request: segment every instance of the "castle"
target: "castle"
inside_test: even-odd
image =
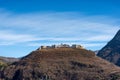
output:
[[[37,50],[45,49],[49,49],[60,48],[73,48],[84,49],[84,47],[80,45],[74,44],[71,46],[67,44],[59,44],[61,45],[57,45],[45,46],[40,46]]]

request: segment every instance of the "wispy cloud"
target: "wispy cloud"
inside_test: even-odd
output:
[[[25,34],[18,34],[12,33],[8,31],[0,31],[0,45],[7,45],[8,44],[9,45],[21,42],[25,42],[32,41],[39,40],[39,38],[35,38],[34,36]]]
[[[46,40],[50,42],[50,43],[55,42],[56,44],[57,40],[59,42],[66,42],[71,43],[69,42],[75,43],[79,42],[80,43],[84,42],[83,46],[84,45],[87,47],[91,45],[91,46],[102,45],[94,42],[98,42],[96,41],[103,42],[102,46],[104,44],[112,38],[120,27],[118,26],[119,24],[119,20],[118,19],[114,19],[106,16],[96,15],[98,16],[92,16],[84,15],[80,13],[74,12],[46,12],[42,13],[40,12],[36,13],[32,13],[18,14],[6,11],[0,11],[0,39],[1,45],[8,45],[6,44],[11,45],[19,43],[27,43],[29,46],[32,43],[38,47],[39,41],[44,40]],[[45,41],[41,43],[39,44],[44,44],[47,42]],[[89,41],[89,45],[85,45],[88,43]],[[35,42],[37,41],[38,43]],[[10,42],[12,43],[9,43]]]

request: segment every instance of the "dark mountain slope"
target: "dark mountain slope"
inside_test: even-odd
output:
[[[119,30],[113,39],[104,47],[99,51],[97,55],[103,58],[104,59],[105,59],[119,66],[120,66],[120,30]]]
[[[0,56],[0,73],[2,73],[3,70],[8,66],[14,62],[16,62],[20,60],[20,59],[17,58],[5,57]],[[1,78],[1,74],[0,75]],[[1,80],[1,79],[0,78],[0,80]]]
[[[92,51],[90,51],[83,49],[62,48],[61,48],[57,49],[46,49],[34,51],[32,52],[28,55],[18,62],[14,63],[6,68],[2,71],[0,72],[1,76],[0,76],[2,80],[120,80],[119,76],[120,74],[120,68],[119,68],[112,64],[102,59],[97,57]]]

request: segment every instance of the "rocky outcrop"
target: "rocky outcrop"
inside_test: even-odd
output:
[[[95,56],[94,52],[88,50],[82,49],[63,48],[62,48],[58,49],[55,49],[39,50],[31,52],[31,53],[23,58],[18,62],[16,62],[12,64],[7,66],[7,67],[0,71],[0,80],[114,80],[115,77],[115,80],[119,80],[120,78],[120,68],[119,68],[112,64],[96,56]]]
[[[120,66],[120,30],[119,30],[113,39],[109,42],[108,43],[108,44],[99,51],[97,55],[102,58],[107,60],[119,66]]]

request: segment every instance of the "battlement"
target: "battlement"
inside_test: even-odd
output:
[[[45,49],[49,49],[60,48],[75,48],[84,49],[84,47],[80,45],[74,44],[70,46],[71,45],[65,44],[61,44],[59,45],[55,45],[47,46],[43,46],[43,45],[38,48],[37,50]]]

